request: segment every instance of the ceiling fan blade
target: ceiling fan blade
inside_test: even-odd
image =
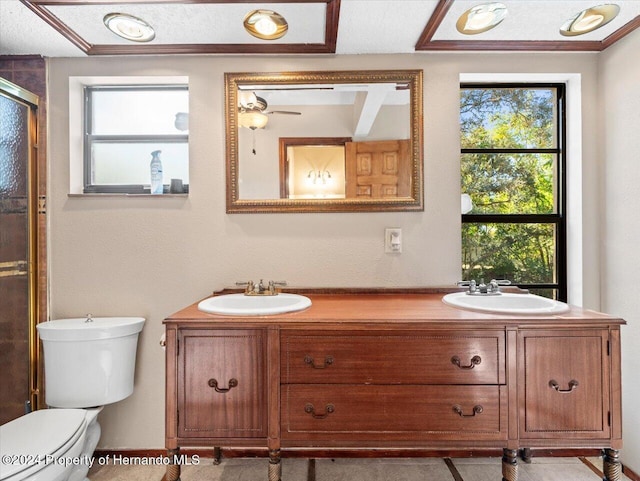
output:
[[[299,115],[303,114],[301,112],[287,111],[279,111],[275,110],[277,111],[265,111],[262,113],[267,114],[278,114],[295,115]]]

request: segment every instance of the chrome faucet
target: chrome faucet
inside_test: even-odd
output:
[[[457,282],[457,285],[463,287],[468,287],[467,294],[470,295],[500,295],[500,286],[504,286],[511,285],[511,281],[504,279],[500,280],[492,279],[487,285],[482,278],[478,284],[475,280]]]

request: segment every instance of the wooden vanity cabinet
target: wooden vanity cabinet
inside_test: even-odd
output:
[[[263,329],[201,329],[179,328],[177,332],[177,405],[176,418],[178,439],[263,438],[267,436],[266,363],[266,337]]]
[[[308,450],[335,455],[367,451],[369,456],[389,450],[419,451],[503,449],[502,481],[516,481],[518,450],[525,448],[604,448],[604,480],[621,481],[619,450],[622,446],[620,328],[625,321],[592,311],[574,308],[561,316],[493,316],[452,308],[441,303],[442,294],[356,294],[314,295],[310,309],[285,315],[239,318],[216,316],[198,311],[196,303],[166,319],[166,446],[172,460],[182,447],[263,448],[269,455],[268,480],[280,481],[282,452]],[[165,481],[179,481],[180,466],[175,462],[168,464]]]

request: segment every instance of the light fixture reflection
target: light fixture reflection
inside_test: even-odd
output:
[[[323,186],[331,183],[332,176],[328,170],[310,170],[307,176],[307,182],[310,184]]]
[[[258,111],[248,111],[244,112],[240,112],[238,115],[238,125],[241,127],[248,128],[252,130],[261,129],[267,125],[268,121],[268,116]]]
[[[560,33],[565,36],[576,36],[585,34],[595,30],[607,24],[617,16],[620,10],[619,6],[615,4],[604,4],[586,9],[580,12],[565,22],[560,29]]]
[[[503,21],[507,14],[507,7],[503,3],[497,2],[477,5],[468,10],[461,15],[456,23],[457,30],[462,34],[471,35],[482,33],[487,31],[493,28]]]
[[[118,36],[131,41],[140,42],[149,42],[155,38],[155,32],[152,26],[145,21],[137,17],[123,13],[109,13],[103,17],[103,21],[106,27]]]
[[[465,193],[461,194],[461,212],[462,214],[466,214],[472,211],[473,209],[473,202],[471,196],[468,194]]]
[[[189,114],[185,112],[179,112],[175,114],[175,116],[174,125],[177,130],[181,131],[185,131],[189,130]]]
[[[249,12],[245,17],[243,23],[245,30],[254,37],[265,40],[273,40],[283,37],[287,32],[288,28],[288,24],[284,17],[276,12],[269,10],[260,9]]]

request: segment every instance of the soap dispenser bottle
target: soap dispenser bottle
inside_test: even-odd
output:
[[[150,192],[152,194],[163,194],[163,174],[162,165],[160,157],[161,150],[156,150],[151,153],[152,159],[150,165],[150,181],[151,179]]]

